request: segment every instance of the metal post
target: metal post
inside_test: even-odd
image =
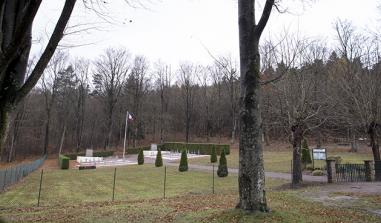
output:
[[[116,175],[116,167],[114,170],[113,186],[113,190],[112,201],[114,201],[115,195],[115,189]]]
[[[43,168],[41,171],[40,182],[39,189],[38,198],[38,202],[37,207],[41,206],[40,205],[40,201],[41,191],[42,186],[43,172]]]
[[[126,115],[126,122],[125,127],[124,140],[123,155],[123,159],[125,158],[126,142],[127,133],[128,125],[128,117],[129,113],[127,110]]]
[[[167,173],[166,175],[167,171],[167,167],[165,165],[164,170],[164,186],[163,197],[165,200],[166,192],[166,177]]]
[[[214,166],[213,164],[213,168],[212,173],[213,171],[212,176],[213,176],[212,179],[213,179],[212,182],[212,192],[214,195],[215,192],[215,188],[214,190],[215,185],[214,187],[215,183],[215,178],[214,173],[215,171],[214,170]]]

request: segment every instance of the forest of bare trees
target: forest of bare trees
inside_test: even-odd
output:
[[[184,63],[176,67],[160,62],[153,62],[141,55],[135,56],[126,49],[110,48],[93,61],[71,57],[67,52],[57,50],[38,84],[28,96],[19,104],[11,115],[10,129],[5,148],[7,161],[13,160],[17,156],[24,156],[28,154],[56,153],[61,150],[70,151],[79,151],[88,148],[110,149],[122,146],[126,111],[132,112],[134,120],[128,127],[128,142],[130,147],[151,142],[170,141],[219,141],[227,138],[233,142],[239,131],[238,125],[239,79],[239,68],[235,59],[230,56],[212,56],[210,65]],[[378,36],[374,34],[360,34],[351,23],[344,21],[337,21],[335,28],[337,32],[336,45],[330,48],[324,41],[308,38],[303,38],[298,35],[290,35],[274,40],[264,40],[260,47],[262,68],[261,72],[262,88],[261,110],[263,122],[263,138],[266,143],[276,140],[289,141],[293,148],[300,149],[301,141],[305,136],[315,139],[316,144],[340,138],[346,138],[352,145],[352,149],[356,152],[357,138],[369,138],[375,159],[379,159],[378,140],[381,105],[379,94],[381,86],[381,68]]]

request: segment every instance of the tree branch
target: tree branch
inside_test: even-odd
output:
[[[20,26],[16,29],[15,34],[13,40],[1,53],[0,62],[0,68],[2,71],[6,69],[10,62],[12,61],[19,51],[19,50],[23,48],[25,40],[27,39],[28,35],[28,31],[31,27],[42,0],[37,0],[32,2],[31,2],[20,24]]]
[[[28,94],[31,89],[35,86],[54,53],[61,39],[62,39],[65,28],[71,16],[74,7],[77,0],[66,0],[64,7],[54,30],[48,43],[43,53],[32,72],[22,87],[17,92],[14,97],[13,103],[17,103]]]
[[[265,6],[263,10],[262,15],[258,23],[255,27],[254,32],[255,37],[256,37],[258,40],[261,35],[267,23],[271,13],[272,8],[274,5],[274,0],[266,0]]]

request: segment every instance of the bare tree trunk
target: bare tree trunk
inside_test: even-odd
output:
[[[164,135],[163,137],[164,129],[164,117],[163,119],[164,111],[164,93],[162,88],[160,95],[161,110],[160,115],[160,143],[163,143],[164,141]]]
[[[186,116],[186,143],[190,142],[189,141],[190,127],[190,118],[188,113],[190,112],[188,110]]]
[[[108,108],[110,109],[108,114],[107,121],[107,134],[105,139],[104,150],[108,149],[110,147],[112,135],[112,121],[113,109],[112,107]]]
[[[136,148],[136,146],[137,142],[136,144],[138,133],[138,126],[137,125],[139,124],[136,124],[135,131],[135,136],[133,142],[133,148]]]
[[[317,132],[317,148],[321,148],[321,143],[322,145],[321,140],[321,132],[319,129]]]
[[[14,150],[15,139],[15,135],[12,135],[11,143],[10,148],[8,159],[9,164],[11,161],[12,163]]]
[[[59,154],[63,153],[62,152],[62,149],[64,141],[66,130],[66,125],[65,123],[61,137],[59,149]]]
[[[231,144],[234,144],[236,135],[237,122],[235,116],[234,111],[233,113],[233,119],[232,117],[233,121],[233,125],[231,137]]]
[[[267,127],[263,127],[263,133],[265,145],[268,146],[270,145],[270,142],[269,135]]]
[[[8,159],[8,162],[11,162],[15,160],[16,156],[16,149],[15,147],[17,139],[19,135],[19,131],[21,123],[24,117],[25,107],[25,100],[22,105],[21,110],[17,112],[17,114],[14,120],[14,124],[13,131],[10,148]]]
[[[1,161],[6,161],[6,157],[5,144],[7,136],[9,129],[9,121],[8,123],[9,117],[9,112],[6,108],[5,106],[1,105],[0,108],[0,141]]]
[[[49,142],[50,122],[51,115],[50,114],[50,108],[47,112],[47,118],[45,126],[45,131],[44,146],[44,150],[43,148],[44,154],[47,154]]]
[[[292,133],[293,156],[293,164],[292,183],[294,185],[296,185],[302,182],[302,172],[301,153],[301,145],[303,137],[303,131],[302,127],[298,124],[295,125],[291,127]]]
[[[354,131],[352,133],[352,137],[351,141],[350,145],[351,143],[351,152],[357,152],[358,150],[358,146],[356,138],[356,135]]]
[[[239,203],[237,207],[250,211],[267,211],[266,201],[264,196],[265,182],[265,177],[263,157],[263,152],[261,140],[262,134],[262,124],[260,104],[260,66],[259,43],[260,37],[267,22],[274,4],[274,0],[267,0],[261,17],[258,24],[255,24],[255,2],[252,0],[239,0],[239,16],[239,32],[241,81],[240,104],[240,134],[239,157]]]
[[[369,124],[368,132],[370,139],[370,143],[372,148],[373,158],[374,156],[374,161],[380,161],[380,155],[378,141],[378,130],[380,127],[380,125],[379,124],[375,122],[371,122],[370,126]]]

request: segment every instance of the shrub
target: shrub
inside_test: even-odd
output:
[[[215,146],[213,145],[210,158],[211,163],[216,163],[217,161],[217,155]]]
[[[163,166],[163,162],[160,148],[157,153],[156,159],[155,162],[155,166],[157,167],[161,167]]]
[[[181,154],[181,158],[179,167],[179,171],[182,172],[188,171],[188,163],[186,150],[183,150]]]
[[[149,146],[140,146],[142,147],[131,148],[127,148],[126,150],[126,154],[139,154],[140,150],[147,151],[151,149],[151,147]]]
[[[226,158],[225,151],[223,150],[220,157],[218,169],[217,171],[217,175],[220,177],[224,177],[228,176],[228,171],[227,162]]]
[[[328,159],[326,160],[335,160],[336,164],[340,164],[342,162],[342,158],[339,156],[331,156],[326,158]]]
[[[94,157],[106,157],[113,156],[115,151],[94,151],[93,154]]]
[[[167,151],[179,151],[186,150],[191,153],[194,153],[202,155],[211,155],[213,147],[216,149],[216,153],[221,153],[223,149],[224,151],[225,149],[225,155],[230,154],[230,146],[226,144],[221,144],[201,143],[189,143],[171,142],[167,142],[161,145]]]
[[[311,155],[310,152],[307,141],[305,138],[302,142],[302,158],[301,156],[302,162],[304,165],[312,163]]]
[[[139,152],[138,156],[137,160],[138,158],[138,165],[143,165],[144,163],[144,155],[143,150],[142,148]]]
[[[60,169],[69,169],[69,164],[70,158],[66,156],[62,155],[59,155],[58,162],[59,160],[59,165]]]
[[[312,173],[313,176],[324,176],[325,174],[323,170],[314,170]]]

